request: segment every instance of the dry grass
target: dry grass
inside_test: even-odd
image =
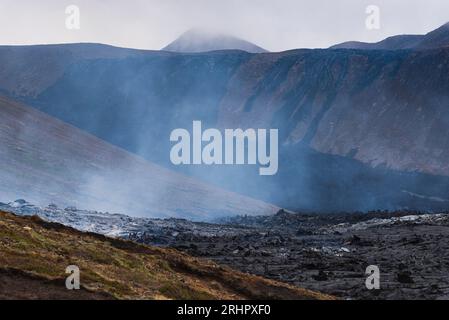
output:
[[[58,283],[64,288],[65,268],[69,265],[78,265],[81,271],[81,281],[83,288],[87,291],[119,299],[185,299],[189,300],[202,299],[332,299],[332,297],[254,276],[241,273],[228,268],[219,266],[211,262],[190,257],[175,250],[152,247],[90,233],[83,233],[61,225],[45,222],[36,217],[18,217],[8,213],[0,212],[0,270],[16,270],[47,282]],[[0,291],[7,290],[10,296],[14,296],[14,288],[5,288],[0,284]]]

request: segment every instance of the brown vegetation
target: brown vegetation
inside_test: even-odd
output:
[[[152,247],[90,233],[85,233],[57,224],[45,222],[36,217],[20,217],[7,213],[0,212],[0,298],[39,299],[227,299],[332,299],[332,297],[318,293],[235,271],[208,261],[190,257],[175,250]],[[82,290],[70,291],[65,289],[65,268],[69,265],[78,265],[81,271]]]

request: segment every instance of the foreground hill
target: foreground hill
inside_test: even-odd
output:
[[[93,299],[332,299],[329,296],[234,271],[228,268],[219,266],[213,263],[190,257],[171,249],[156,248],[116,239],[108,238],[94,233],[83,233],[61,225],[45,222],[36,217],[27,218],[14,216],[8,213],[0,212],[0,294],[0,298],[10,298]],[[76,265],[80,268],[82,290],[78,292],[66,292],[65,287],[65,270],[68,265]]]
[[[447,276],[449,267],[449,242],[443,240],[449,236],[449,213],[430,214],[410,211],[341,214],[335,213],[324,215],[280,212],[275,215],[256,217],[235,217],[224,219],[216,223],[193,222],[183,219],[158,219],[138,218],[121,215],[79,210],[63,210],[53,206],[39,208],[23,200],[19,200],[9,204],[0,204],[0,210],[22,216],[37,216],[48,222],[58,223],[86,232],[92,232],[134,241],[143,244],[174,248],[192,256],[210,260],[237,270],[328,294],[345,299],[446,299],[449,295],[449,280]],[[365,286],[367,265],[380,263],[382,290],[367,290]],[[50,281],[51,289],[45,291],[66,295],[70,293]],[[17,275],[17,269],[7,274],[16,282],[23,278],[23,272]],[[21,288],[22,284],[15,286]]]
[[[126,213],[150,217],[187,217],[199,219],[210,219],[225,215],[244,214],[268,214],[276,212],[276,208],[271,205],[216,188],[150,163],[129,153],[36,110],[0,97],[0,178],[2,182],[0,189],[0,200],[6,201],[27,196],[35,203],[43,205],[53,203],[63,206],[73,206],[98,210]]]

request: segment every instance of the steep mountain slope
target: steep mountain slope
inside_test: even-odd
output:
[[[193,120],[202,120],[206,126],[278,127],[282,132],[283,141],[292,145],[304,140],[318,151],[346,156],[353,153],[354,158],[373,165],[383,164],[393,169],[425,172],[433,174],[449,175],[447,138],[448,132],[445,103],[449,97],[448,88],[449,50],[436,50],[420,52],[371,52],[328,50],[299,50],[275,54],[253,55],[240,52],[222,52],[192,55],[148,53],[144,56],[119,59],[92,59],[64,65],[63,76],[44,79],[53,83],[50,87],[32,95],[18,96],[3,86],[5,93],[27,102],[31,105],[90,132],[108,141],[144,156],[167,159],[168,135],[175,128],[190,128]],[[21,78],[21,73],[19,68],[12,77],[0,72],[0,79]],[[24,57],[23,63],[39,64]],[[27,48],[21,55],[27,56]],[[33,76],[41,74],[38,69]]]
[[[371,43],[354,41],[350,41],[335,45],[329,48],[332,49],[347,49],[370,50],[394,50],[409,49],[416,48],[422,40],[424,36],[420,35],[401,35],[389,37],[381,41],[375,43]]]
[[[198,52],[204,52],[220,50],[241,50],[252,53],[258,53],[267,52],[266,50],[252,43],[229,35],[198,29],[193,29],[184,33],[177,39],[161,50],[166,51],[191,53]]]
[[[322,294],[235,271],[225,267],[221,267],[211,262],[190,257],[171,249],[164,249],[140,245],[132,242],[109,238],[94,233],[83,233],[61,225],[45,222],[36,217],[29,218],[17,217],[11,214],[0,212],[0,279],[0,297],[27,299],[204,299],[334,299],[330,296]],[[69,293],[65,288],[66,268],[70,265],[77,265],[80,270],[82,290]]]
[[[449,142],[449,111],[446,106],[449,101],[449,50],[414,52],[331,50],[307,50],[287,53],[270,58],[258,56],[238,70],[220,104],[220,120],[224,126],[229,124],[244,125],[251,121],[252,125],[280,127],[283,142],[292,146],[300,142],[306,143],[316,150],[326,153],[350,157],[375,166],[383,165],[393,169],[424,172],[445,175],[449,174],[448,152]]]
[[[352,49],[375,50],[387,50],[410,49],[433,49],[449,47],[449,22],[439,28],[424,35],[403,35],[393,36],[376,43],[371,43],[352,41],[339,44],[332,46],[331,49]]]
[[[277,209],[273,206],[212,187],[145,161],[60,121],[50,117],[38,111],[0,97],[0,175],[2,183],[0,187],[0,199],[4,201],[24,197],[42,205],[54,203],[64,206],[73,206],[126,213],[132,215],[160,217],[167,216],[211,219],[217,216],[239,214],[274,213]]]
[[[149,53],[147,51],[128,49],[99,44],[85,43],[83,44],[47,45],[25,46],[2,46],[0,52],[0,61],[2,62],[0,66],[0,84],[1,90],[19,96],[34,96],[46,89],[53,84],[55,80],[62,76],[67,66],[86,59],[120,59],[128,57],[136,57]]]
[[[297,50],[279,53],[253,54],[237,51],[223,51],[193,54],[161,52],[147,52],[123,58],[85,59],[78,55],[75,62],[64,64],[55,60],[53,64],[62,67],[62,76],[44,77],[50,84],[31,94],[18,95],[4,87],[5,93],[85,130],[107,141],[157,163],[201,178],[227,188],[293,209],[326,210],[357,210],[410,208],[428,210],[438,210],[448,207],[449,179],[449,114],[446,106],[449,101],[449,49],[408,51],[360,50]],[[279,128],[280,138],[279,173],[273,177],[258,177],[256,166],[211,167],[207,166],[173,167],[167,158],[172,145],[168,138],[173,128],[191,129],[193,120],[202,120],[203,127],[234,128]],[[0,73],[0,79],[20,79],[21,67],[16,65],[18,72]],[[33,65],[39,61],[28,61],[27,48],[20,48],[24,64]],[[41,73],[38,69],[33,76],[38,80]]]
[[[436,48],[445,47],[445,48],[449,47],[449,23],[446,23],[446,24],[435,30],[427,34],[418,45],[417,48],[421,49]]]

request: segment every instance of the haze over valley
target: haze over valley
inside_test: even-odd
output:
[[[437,211],[448,207],[449,171],[448,154],[449,120],[446,110],[448,99],[449,52],[444,41],[449,32],[445,24],[436,31],[422,36],[419,49],[397,50],[324,49],[314,50],[296,50],[278,53],[251,53],[239,50],[227,50],[193,53],[131,50],[96,44],[0,47],[0,89],[3,94],[33,107],[152,162],[223,188],[292,210],[325,212],[340,211],[392,210],[404,208]],[[177,128],[190,128],[195,120],[202,121],[204,128],[274,128],[279,130],[279,171],[274,177],[260,177],[255,166],[175,166],[169,160],[171,144],[169,140],[170,132]]]
[[[449,298],[449,64],[449,2],[437,0],[381,1],[369,6],[358,0],[331,1],[325,0],[242,1],[192,0],[79,1],[67,7],[52,0],[1,0],[0,71],[0,298],[45,299],[346,299],[445,299]],[[183,315],[189,305],[183,302]]]

